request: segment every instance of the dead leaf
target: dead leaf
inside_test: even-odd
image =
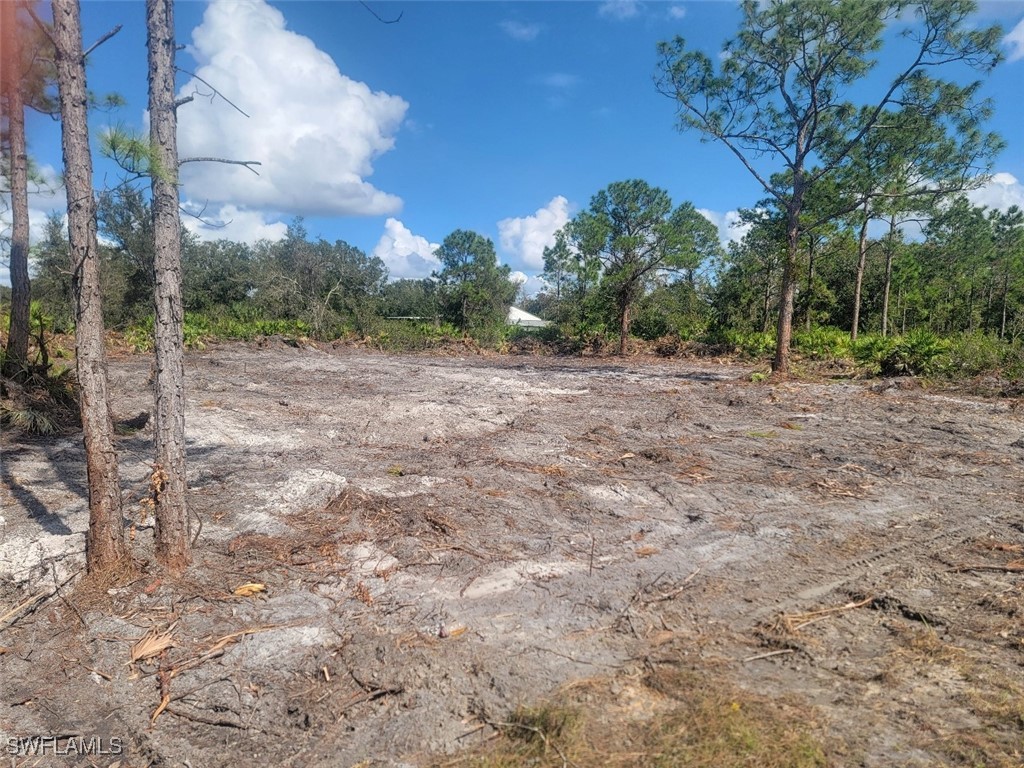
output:
[[[160,633],[153,629],[133,645],[130,652],[130,659],[129,664],[148,659],[175,645],[172,635],[173,624],[167,631]]]
[[[261,583],[246,583],[236,588],[233,592],[234,596],[245,597],[250,597],[266,591],[266,585]]]

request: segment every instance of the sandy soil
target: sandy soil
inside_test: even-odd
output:
[[[3,439],[0,540],[0,687],[0,744],[15,765],[310,766],[423,764],[487,738],[486,724],[574,679],[670,664],[714,668],[742,687],[808,705],[835,765],[928,766],[966,762],[966,744],[977,743],[980,754],[1021,755],[1024,724],[1011,715],[1024,673],[1024,627],[1021,623],[1024,535],[1024,412],[1017,401],[977,399],[896,382],[750,383],[750,369],[719,362],[465,356],[387,356],[353,349],[319,350],[270,341],[188,355],[189,497],[198,533],[194,566],[181,582],[170,582],[145,563],[152,541],[148,506],[152,427],[118,438],[127,513],[143,571],[130,585],[95,594],[76,589],[87,520],[81,439]],[[124,754],[74,757],[13,755],[9,740],[37,735],[122,740]],[[112,360],[112,387],[121,419],[149,408],[148,357]],[[130,648],[148,633],[168,632],[173,647],[130,665]],[[232,591],[254,581],[267,590],[245,598]]]

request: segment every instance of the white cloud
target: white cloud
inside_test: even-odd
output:
[[[752,225],[748,223],[743,223],[738,210],[731,210],[724,213],[720,213],[707,209],[698,209],[696,210],[718,228],[720,241],[723,247],[727,246],[731,241],[741,241],[750,229]]]
[[[429,242],[426,238],[414,234],[399,220],[389,217],[385,223],[385,231],[370,255],[381,259],[388,267],[390,279],[415,278],[429,277],[432,271],[440,267],[440,262],[433,254],[441,245]]]
[[[504,219],[498,223],[500,245],[504,252],[524,267],[532,269],[543,269],[543,249],[554,244],[555,233],[569,221],[569,202],[564,196],[556,196],[548,204],[529,216]]]
[[[540,33],[542,28],[539,24],[522,22],[513,20],[507,20],[501,22],[500,26],[506,34],[513,39],[519,41],[528,42],[537,38]]]
[[[183,209],[195,215],[182,215],[182,225],[205,241],[213,241],[222,239],[253,244],[260,240],[278,241],[284,238],[287,232],[287,224],[279,221],[273,222],[268,221],[266,215],[259,211],[241,209],[231,204],[222,205],[216,212],[208,210],[190,201],[182,203]]]
[[[669,18],[677,20],[683,19],[686,15],[686,8],[678,5],[672,5],[669,7],[668,14]]]
[[[548,288],[547,284],[544,280],[537,276],[529,276],[520,271],[513,271],[510,276],[510,279],[519,286],[520,292],[527,297],[531,297]]]
[[[1024,18],[1002,39],[1003,44],[1011,49],[1006,60],[1012,62],[1024,58]]]
[[[179,109],[179,151],[182,158],[197,156],[259,161],[259,177],[243,167],[213,163],[189,163],[182,167],[181,177],[186,194],[216,203],[237,205],[240,210],[260,210],[309,215],[379,215],[399,211],[402,200],[377,189],[364,180],[373,173],[372,160],[394,147],[394,136],[409,105],[399,97],[373,91],[366,85],[341,74],[334,61],[308,38],[287,30],[283,14],[260,0],[213,0],[205,11],[202,24],[193,30],[189,51],[198,63],[196,74],[250,114],[246,118],[197,79],[190,80],[179,92],[184,97],[195,95],[195,101]]]
[[[620,20],[624,20],[632,18],[638,15],[640,10],[640,4],[639,0],[606,0],[600,4],[598,11],[600,16]]]
[[[968,199],[975,205],[980,205],[1004,211],[1014,204],[1024,210],[1024,186],[1013,174],[1001,172],[993,175],[986,185],[968,193]]]

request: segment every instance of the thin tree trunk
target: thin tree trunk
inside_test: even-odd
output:
[[[976,290],[975,285],[975,272],[973,269],[970,276],[970,287],[967,306],[967,316],[968,332],[973,333],[975,329],[974,318],[974,307]]]
[[[1005,267],[1002,295],[1001,321],[999,337],[1002,341],[1005,337],[1007,318],[1007,306],[1008,288],[1010,273],[1009,265]]]
[[[767,269],[765,275],[765,282],[762,306],[762,316],[761,333],[767,333],[770,327],[771,313],[771,297],[773,270]]]
[[[809,241],[808,258],[807,293],[806,321],[804,326],[809,333],[812,328],[813,285],[814,271],[814,243],[813,238]]]
[[[790,349],[792,336],[792,322],[796,281],[796,268],[799,245],[799,203],[792,203],[787,216],[787,255],[783,271],[775,355],[772,366],[773,372],[779,374],[789,374]],[[798,197],[796,190],[793,197]]]
[[[6,107],[10,161],[8,176],[11,187],[11,210],[10,273],[12,292],[12,306],[5,363],[6,372],[14,373],[27,362],[30,318],[30,285],[28,271],[29,231],[27,157],[23,101],[20,80],[21,57],[14,1],[0,2],[0,45],[4,50],[0,88]]]
[[[113,426],[109,407],[94,197],[92,187],[92,169],[87,120],[87,95],[78,0],[53,0],[54,37],[61,110],[64,171],[76,325],[76,361],[86,456],[90,519],[86,543],[88,570],[92,572],[108,570],[128,556],[123,524],[117,457],[113,442]]]
[[[860,316],[861,297],[863,280],[866,264],[867,238],[867,231],[869,219],[868,212],[868,202],[865,201],[863,210],[864,218],[860,230],[858,242],[858,261],[855,282],[855,290],[851,334],[851,341],[857,341]]]
[[[625,356],[627,349],[631,323],[630,310],[630,302],[627,298],[620,300],[620,338],[618,352],[619,356]]]
[[[890,231],[888,241],[886,245],[886,257],[884,283],[882,308],[881,331],[881,336],[887,337],[890,293],[891,285],[892,269],[895,251],[894,241],[895,235],[895,219],[890,219]]]
[[[177,182],[178,160],[176,141],[176,115],[174,79],[175,42],[173,20],[173,0],[146,0],[148,28],[150,140],[157,164],[151,176],[155,251],[155,299],[156,403],[154,419],[158,481],[155,503],[155,553],[158,561],[172,572],[180,574],[190,562],[190,528],[186,502],[185,411],[183,329],[183,308],[181,292],[180,225]]]
[[[904,335],[906,334],[907,305],[906,298],[904,293],[901,289],[902,314],[901,330],[901,334]]]

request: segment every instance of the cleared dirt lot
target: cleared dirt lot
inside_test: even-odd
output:
[[[0,734],[4,739],[43,734],[123,739],[125,755],[79,758],[83,765],[354,765],[425,764],[487,738],[490,723],[576,679],[601,677],[621,699],[654,695],[631,684],[647,671],[668,667],[707,670],[748,690],[805,706],[835,766],[1020,765],[1023,752],[1024,413],[1013,400],[985,400],[885,383],[750,383],[750,369],[710,361],[594,360],[530,357],[386,356],[350,349],[320,350],[267,341],[262,347],[226,346],[188,356],[189,482],[198,531],[195,567],[176,584],[145,571],[126,588],[52,591],[81,568],[86,514],[80,439],[3,440],[0,533],[0,615],[25,602],[0,628]],[[152,540],[147,506],[152,434],[147,430],[120,437],[123,481],[137,554],[145,560]],[[120,418],[149,408],[148,358],[130,357],[110,363]],[[169,629],[174,645],[155,657],[127,665],[135,641]],[[22,756],[14,765],[75,765],[75,758]],[[243,598],[232,591],[249,581],[267,585],[266,592]]]

